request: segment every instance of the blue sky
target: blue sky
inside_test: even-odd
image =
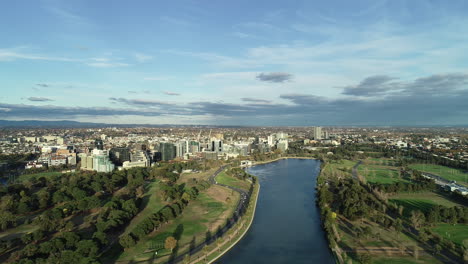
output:
[[[0,30],[2,37],[0,43],[0,118],[12,120],[70,120],[113,123],[256,125],[467,125],[468,119],[468,1],[458,1],[196,1],[33,1],[19,0],[0,2]]]

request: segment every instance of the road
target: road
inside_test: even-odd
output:
[[[362,161],[360,160],[353,166],[352,170],[352,174],[353,178],[356,178],[354,179],[359,180],[357,170],[358,166],[362,164]]]
[[[167,263],[179,263],[183,261],[184,257],[188,254],[192,255],[202,250],[205,245],[210,244],[215,241],[217,237],[221,236],[229,230],[240,218],[244,213],[249,201],[251,193],[239,188],[233,187],[218,183],[215,178],[219,174],[225,169],[226,169],[227,165],[221,167],[214,173],[209,177],[208,181],[212,184],[222,186],[228,188],[237,192],[241,195],[237,206],[232,218],[230,220],[227,225],[223,227],[220,231],[212,235],[211,239],[200,244],[195,247],[188,252],[180,255],[168,261]]]

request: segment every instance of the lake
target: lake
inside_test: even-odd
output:
[[[241,241],[215,263],[229,264],[272,263],[334,263],[334,259],[328,248],[324,232],[321,227],[319,211],[315,204],[315,193],[316,179],[320,171],[320,160],[295,159],[287,159],[255,166],[248,169],[249,173],[258,177],[261,188],[254,220],[250,229]]]

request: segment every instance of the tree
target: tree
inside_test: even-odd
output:
[[[92,240],[81,240],[83,241],[79,241],[76,246],[77,250],[76,251],[82,255],[88,257],[94,257],[96,256],[99,249],[96,243]]]
[[[370,254],[366,253],[362,253],[364,254],[359,254],[358,257],[359,261],[364,264],[368,264],[371,263],[372,259]]]
[[[93,239],[95,239],[102,245],[107,245],[108,241],[107,236],[104,232],[98,231],[96,231],[93,235]]]
[[[435,255],[439,254],[442,249],[442,246],[438,244],[435,244],[434,247],[434,253]]]
[[[174,237],[170,236],[171,237],[167,237],[165,241],[165,246],[164,244],[165,249],[170,249],[172,254],[173,250],[177,245],[177,241]]]
[[[134,246],[136,243],[135,239],[130,235],[127,234],[120,237],[119,241],[120,245],[126,249]]]
[[[204,257],[206,260],[207,255],[209,251],[209,249],[207,245],[206,244],[203,248]]]
[[[424,222],[425,222],[425,218],[423,213],[421,211],[417,210],[418,211],[413,211],[412,210],[410,219],[415,229],[419,229]]]
[[[394,226],[396,231],[400,233],[402,230],[403,229],[403,225],[402,220],[398,218],[398,219],[395,220]]]
[[[0,211],[0,231],[8,228],[16,223],[16,218],[11,212],[7,211]]]

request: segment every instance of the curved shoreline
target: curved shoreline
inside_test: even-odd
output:
[[[258,165],[266,164],[275,162],[280,160],[289,159],[293,159],[314,160],[318,160],[317,158],[309,157],[280,157],[272,160],[264,161],[253,162],[252,166],[248,166],[250,167]]]
[[[239,237],[236,241],[232,242],[232,244],[212,260],[208,261],[208,264],[210,264],[222,257],[225,254],[230,250],[246,235],[250,228],[252,224],[255,217],[256,208],[259,194],[260,192],[260,185],[258,182],[258,186],[257,193],[255,199],[255,203],[253,209],[252,216],[247,227],[244,231]]]

